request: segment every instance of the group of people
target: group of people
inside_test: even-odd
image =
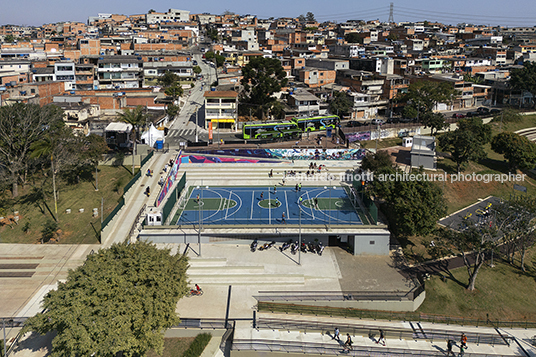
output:
[[[465,349],[466,350],[467,348],[467,336],[463,333],[462,332],[460,339],[460,355],[463,355]],[[453,352],[453,348],[455,345],[455,341],[451,340],[450,338],[447,342],[447,356],[451,355],[455,356],[455,353]]]

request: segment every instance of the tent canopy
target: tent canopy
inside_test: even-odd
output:
[[[163,130],[158,130],[152,123],[148,130],[144,132],[141,136],[141,141],[149,145],[150,147],[154,147],[156,142],[156,141],[161,140],[163,141],[165,135]]]

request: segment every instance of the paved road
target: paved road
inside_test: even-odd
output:
[[[167,142],[172,146],[179,145],[179,142],[190,141],[196,142],[196,134],[200,141],[204,141],[208,140],[208,133],[204,128],[204,99],[203,95],[207,86],[214,82],[216,77],[215,69],[204,62],[199,53],[194,53],[193,57],[201,68],[204,78],[196,82],[195,87],[188,91],[189,94],[186,102],[172,124],[166,138]]]

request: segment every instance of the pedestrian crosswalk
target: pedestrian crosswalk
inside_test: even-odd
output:
[[[189,129],[171,129],[168,133],[167,137],[188,137],[195,136],[196,131],[194,127]],[[205,131],[199,128],[198,129],[198,134],[200,135]]]

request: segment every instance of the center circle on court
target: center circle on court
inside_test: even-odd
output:
[[[340,200],[339,200],[334,203],[336,207],[342,208],[344,205],[344,201]]]
[[[258,201],[258,205],[262,208],[267,209],[272,209],[277,208],[281,206],[281,202],[279,200],[273,199],[266,199]]]

